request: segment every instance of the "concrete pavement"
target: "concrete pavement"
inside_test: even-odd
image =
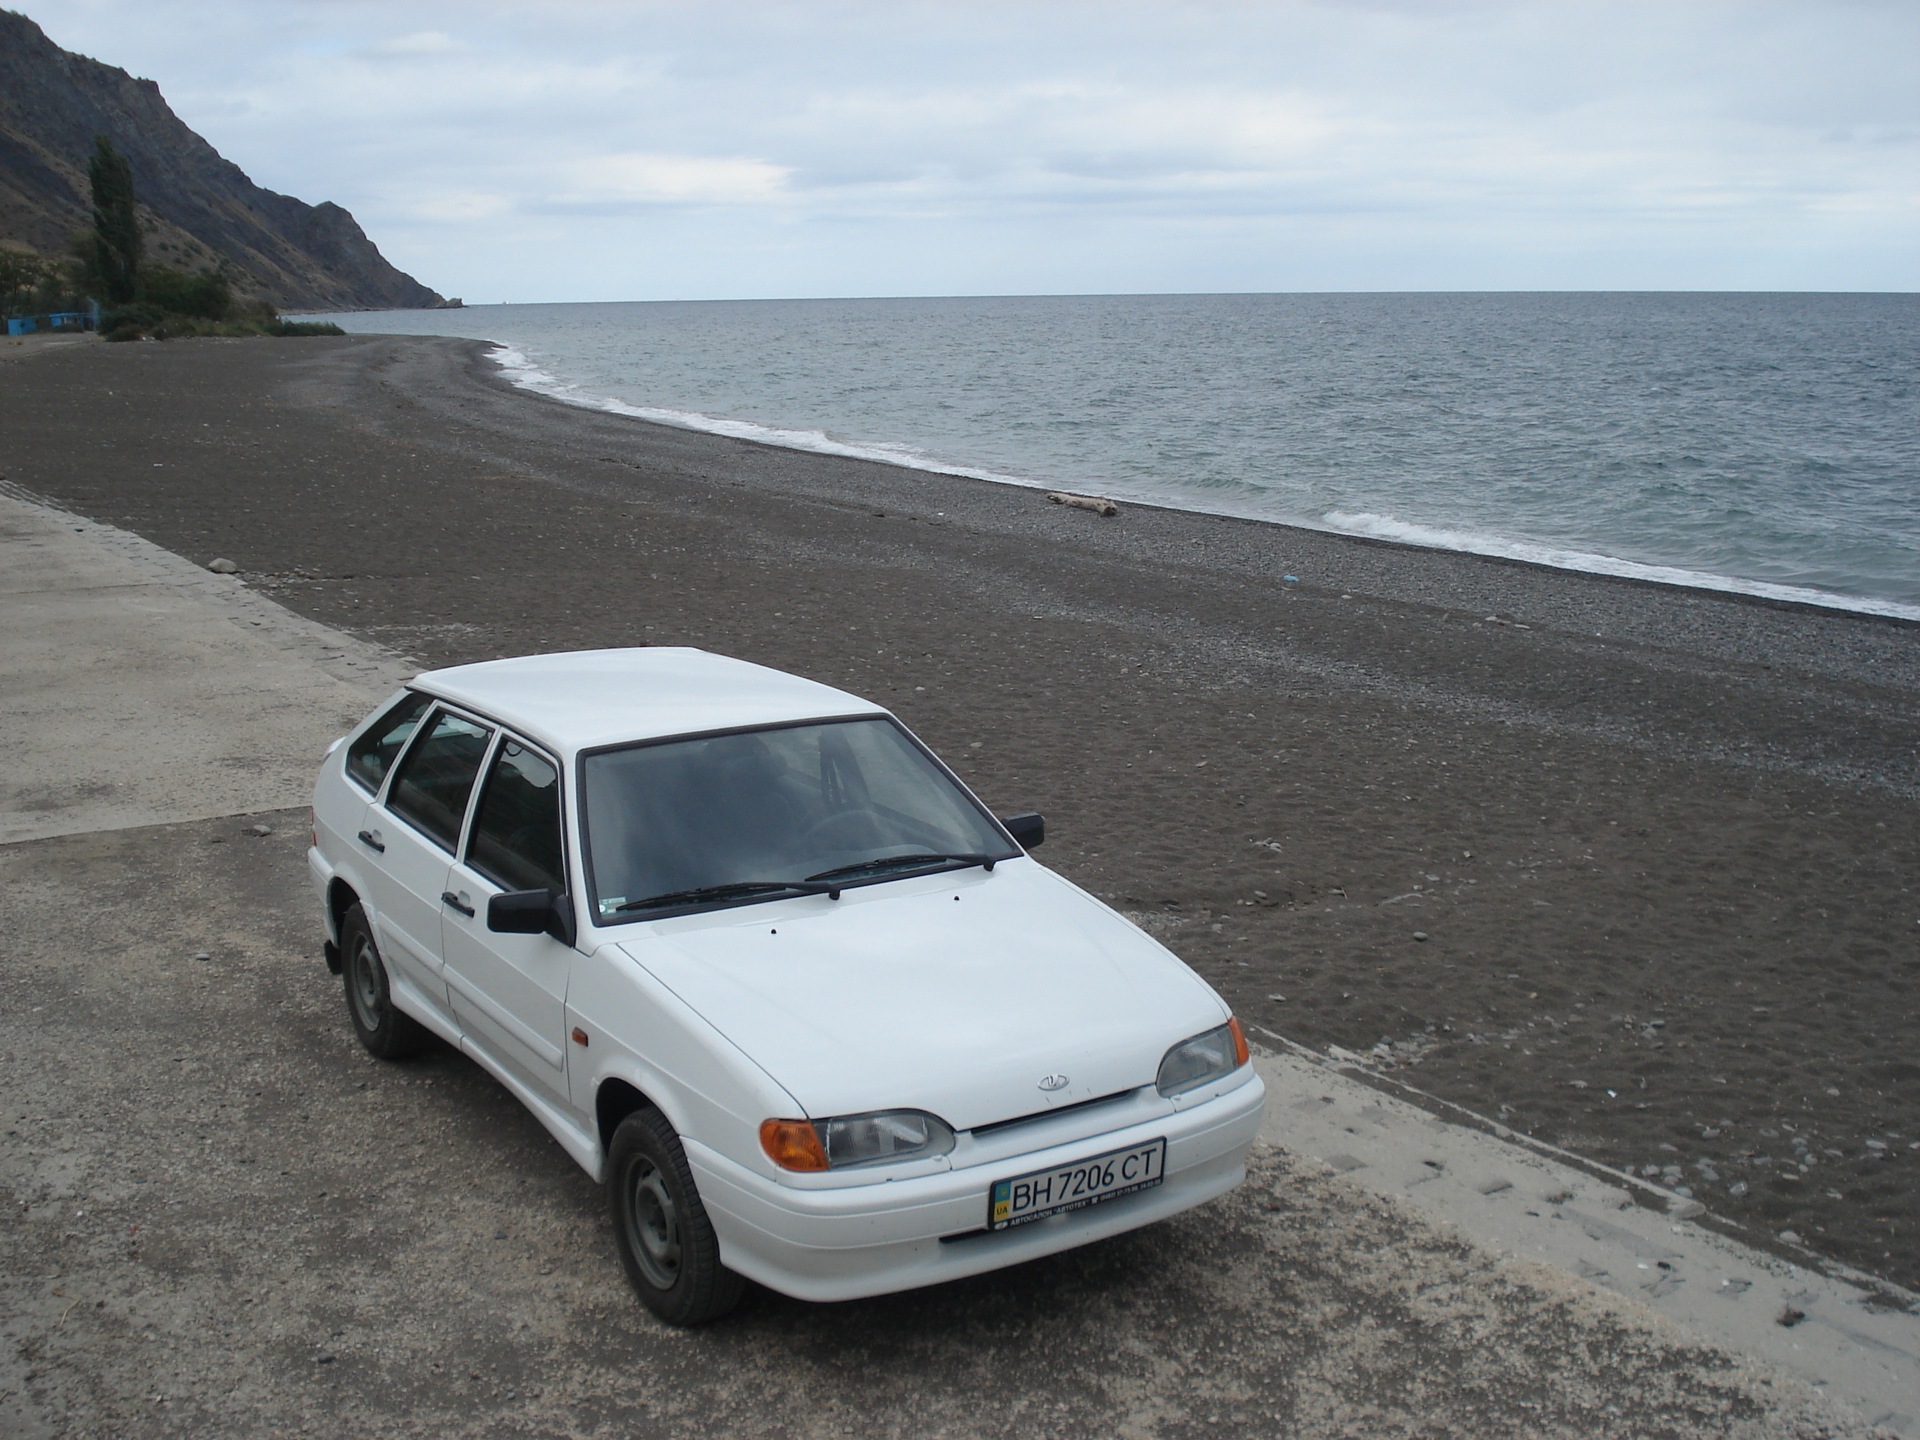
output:
[[[315,625],[254,594],[237,578],[212,573],[128,533],[34,504],[18,489],[0,481],[0,677],[0,720],[13,760],[0,775],[0,843],[304,804],[320,752],[415,669],[396,656]]]

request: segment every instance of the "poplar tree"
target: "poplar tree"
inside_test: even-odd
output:
[[[141,242],[129,163],[106,135],[99,135],[89,165],[93,228],[93,265],[110,305],[125,304],[134,298],[140,260]]]

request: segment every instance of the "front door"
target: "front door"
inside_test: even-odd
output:
[[[458,1023],[468,1039],[547,1098],[567,1108],[565,996],[574,950],[548,935],[501,934],[487,928],[487,903],[496,893],[545,889],[558,895],[566,890],[559,770],[549,758],[511,735],[503,735],[480,794],[464,853],[452,868],[446,884],[454,899],[444,914],[443,939],[448,991]]]

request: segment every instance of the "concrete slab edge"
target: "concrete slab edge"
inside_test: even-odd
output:
[[[1619,1186],[1643,1205],[1656,1206],[1676,1220],[1686,1220],[1724,1235],[1731,1240],[1879,1296],[1889,1307],[1920,1312],[1920,1295],[1896,1282],[1821,1255],[1805,1246],[1790,1244],[1714,1213],[1697,1199],[1680,1194],[1649,1179],[1562,1148],[1424,1090],[1367,1063],[1358,1053],[1333,1045],[1323,1054],[1263,1027],[1248,1026],[1276,1046],[1315,1065],[1402,1098],[1426,1110]]]
[[[343,633],[296,614],[248,587],[243,575],[218,575],[129,531],[73,513],[56,502],[0,476],[0,496],[37,509],[148,574],[153,580],[204,604],[335,679],[367,690],[374,701],[394,691],[424,668],[418,660],[392,648]]]
[[[1352,1052],[1321,1053],[1261,1027],[1253,1027],[1269,1044],[1258,1048],[1255,1062],[1270,1090],[1263,1141],[1321,1161],[1350,1183],[1409,1208],[1429,1224],[1512,1262],[1545,1264],[1581,1283],[1614,1292],[1710,1346],[1743,1355],[1809,1383],[1868,1422],[1898,1435],[1920,1437],[1920,1321],[1911,1292],[1873,1276],[1746,1241],[1730,1223],[1706,1228],[1686,1198],[1635,1176],[1547,1143],[1362,1065]]]

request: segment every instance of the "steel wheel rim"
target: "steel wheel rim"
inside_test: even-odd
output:
[[[681,1244],[677,1205],[661,1170],[650,1159],[639,1157],[630,1171],[625,1216],[630,1248],[646,1280],[659,1290],[669,1290],[676,1282],[680,1272]]]
[[[350,993],[356,1016],[367,1031],[379,1029],[382,1006],[382,999],[379,975],[379,963],[370,938],[363,935],[356,938],[350,962]]]

